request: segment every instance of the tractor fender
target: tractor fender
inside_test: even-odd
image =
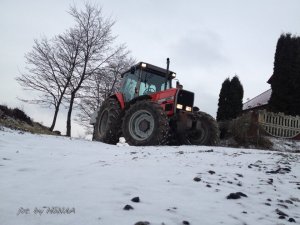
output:
[[[125,108],[124,98],[123,97],[122,93],[117,93],[113,95],[108,98],[115,98],[119,103],[122,110]],[[90,125],[94,125],[96,122],[97,117],[102,104],[101,104],[91,116],[90,119]],[[105,102],[107,100],[106,98]]]
[[[149,100],[153,98],[149,95],[141,95],[143,96],[139,96],[135,98],[134,98],[131,100],[126,104],[126,108],[124,109],[128,109],[130,106],[130,105],[134,104],[138,101],[149,99]]]
[[[116,98],[118,101],[120,105],[122,110],[125,108],[125,104],[123,94],[119,92],[115,94],[109,97],[112,98]]]

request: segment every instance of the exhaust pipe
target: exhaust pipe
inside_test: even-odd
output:
[[[170,61],[168,57],[167,59],[167,66],[165,78],[165,89],[164,87],[165,91],[167,89],[167,85],[169,74],[169,67]]]

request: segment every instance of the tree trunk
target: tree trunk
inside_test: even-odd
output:
[[[72,93],[71,96],[69,108],[67,116],[67,124],[66,129],[67,127],[66,136],[71,137],[71,118],[73,106],[74,101],[75,97],[75,93]]]
[[[54,131],[53,130],[55,126],[57,117],[59,110],[60,105],[59,105],[55,107],[55,111],[52,123],[50,128],[49,129],[50,131]]]
[[[48,129],[51,131],[53,131],[54,127],[55,127],[56,121],[60,106],[61,103],[67,87],[69,83],[69,79],[65,86],[57,103],[57,106],[55,107],[55,111],[51,127]]]

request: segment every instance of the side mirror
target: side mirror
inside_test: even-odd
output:
[[[178,80],[176,83],[176,88],[179,89],[183,89],[183,84],[182,86]]]

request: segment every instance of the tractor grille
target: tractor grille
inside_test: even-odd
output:
[[[179,90],[177,96],[177,104],[180,104],[184,106],[184,108],[187,106],[193,107],[194,99],[194,94],[195,93],[184,90]]]

